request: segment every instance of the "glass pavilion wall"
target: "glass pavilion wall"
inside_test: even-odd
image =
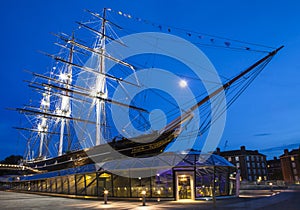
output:
[[[199,199],[213,196],[213,190],[215,187],[215,196],[230,196],[235,195],[235,183],[234,174],[235,168],[227,162],[221,164],[213,162],[213,164],[207,160],[201,163],[198,158],[196,162],[190,162],[188,158],[193,159],[193,155],[189,155],[189,157],[171,169],[167,170],[156,169],[161,172],[149,177],[130,178],[114,174],[107,171],[88,172],[69,174],[59,173],[59,176],[47,177],[47,174],[34,176],[28,176],[25,181],[21,179],[8,183],[11,189],[23,191],[42,192],[71,195],[103,197],[104,190],[109,190],[109,197],[124,198],[137,198],[141,197],[141,192],[145,189],[147,198],[157,198],[176,199],[176,191],[178,188],[175,178],[177,172],[183,173],[188,172],[193,175],[194,184],[192,189],[188,189],[194,191],[194,198]],[[227,161],[218,156],[213,155],[216,160]],[[146,168],[140,168],[141,172],[149,170]]]

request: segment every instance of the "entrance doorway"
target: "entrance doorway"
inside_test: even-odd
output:
[[[190,199],[194,200],[194,184],[193,173],[191,172],[177,172],[176,175],[176,200],[186,199]]]

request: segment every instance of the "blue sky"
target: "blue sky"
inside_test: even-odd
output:
[[[11,154],[24,154],[25,140],[12,127],[18,125],[21,118],[18,113],[5,109],[9,107],[21,107],[28,102],[33,93],[22,80],[31,80],[31,76],[22,70],[27,69],[39,72],[44,72],[50,64],[50,60],[36,51],[54,52],[52,32],[71,32],[75,26],[75,21],[80,21],[85,17],[84,8],[100,12],[104,6],[119,10],[162,24],[175,26],[205,33],[277,47],[281,45],[285,45],[284,49],[278,54],[259,77],[235,103],[228,112],[226,128],[219,146],[222,151],[227,140],[227,149],[236,149],[243,145],[250,149],[257,149],[270,156],[279,155],[284,148],[294,148],[299,147],[300,139],[300,111],[299,107],[300,99],[300,70],[299,58],[300,40],[299,13],[300,5],[299,1],[280,2],[268,0],[242,1],[235,0],[229,1],[207,1],[177,0],[167,1],[148,0],[144,1],[138,0],[84,0],[47,0],[43,1],[33,0],[11,0],[3,1],[0,10],[0,16],[2,29],[0,35],[1,56],[0,91],[1,95],[0,112],[0,160]]]

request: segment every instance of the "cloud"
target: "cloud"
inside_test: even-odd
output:
[[[258,134],[254,134],[254,136],[268,136],[273,134],[270,133],[256,133]]]

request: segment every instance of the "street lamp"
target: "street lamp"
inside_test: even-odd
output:
[[[141,192],[142,196],[142,205],[145,206],[146,204],[146,191],[144,190]]]
[[[159,197],[157,199],[158,202],[160,202],[160,198],[161,192],[162,191],[158,190],[157,193]]]
[[[104,204],[107,204],[107,198],[109,191],[108,190],[104,190]]]
[[[270,187],[270,191],[273,192],[273,183],[271,182],[269,183]]]

